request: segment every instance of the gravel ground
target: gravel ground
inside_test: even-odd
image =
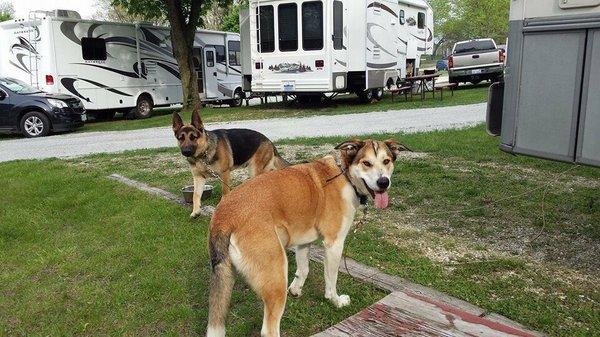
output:
[[[402,110],[329,116],[317,116],[301,118],[284,118],[207,124],[207,129],[228,128],[249,128],[263,133],[273,140],[302,137],[337,136],[353,136],[385,132],[404,132],[408,133],[466,127],[482,123],[485,119],[486,104],[469,105],[426,109]],[[111,153],[129,150],[175,146],[175,140],[170,127],[163,127],[128,131],[76,133],[53,136],[35,139],[26,139],[22,138],[0,141],[0,162],[22,159],[68,158],[97,153]]]

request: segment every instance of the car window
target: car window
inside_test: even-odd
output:
[[[495,50],[496,48],[492,40],[484,40],[482,41],[472,41],[460,43],[457,44],[454,51],[456,53],[472,52],[477,51]]]
[[[24,95],[29,94],[42,92],[40,90],[29,85],[19,80],[11,78],[0,78],[0,83],[9,90],[15,93]]]

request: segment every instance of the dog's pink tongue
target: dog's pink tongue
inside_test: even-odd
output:
[[[387,192],[380,193],[376,192],[375,195],[374,204],[375,202],[375,207],[379,209],[384,209],[388,207],[389,203],[389,196]]]

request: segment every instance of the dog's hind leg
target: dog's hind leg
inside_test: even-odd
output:
[[[222,181],[221,180],[222,194],[223,196],[229,193],[231,189],[230,188],[231,184],[231,180],[230,171],[225,171],[221,173],[220,177]]]
[[[301,295],[302,288],[305,282],[309,272],[309,262],[310,244],[297,247],[295,252],[297,268],[294,279],[291,284],[289,288],[289,293],[296,297],[302,296]]]
[[[233,261],[236,268],[244,277],[262,300],[264,305],[263,323],[261,333],[261,337],[280,337],[280,322],[284,312],[287,294],[287,257],[277,235],[274,231],[264,232],[252,232],[252,235],[245,235],[246,239],[242,240],[235,240],[235,250],[239,251],[239,254],[234,254]]]

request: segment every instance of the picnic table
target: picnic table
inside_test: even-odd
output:
[[[419,88],[421,95],[421,100],[425,99],[426,92],[432,92],[434,99],[435,97],[435,82],[438,77],[440,77],[440,74],[436,72],[437,73],[421,75],[408,77],[404,80],[413,84],[419,81]],[[427,82],[432,81],[431,89],[427,86]]]

